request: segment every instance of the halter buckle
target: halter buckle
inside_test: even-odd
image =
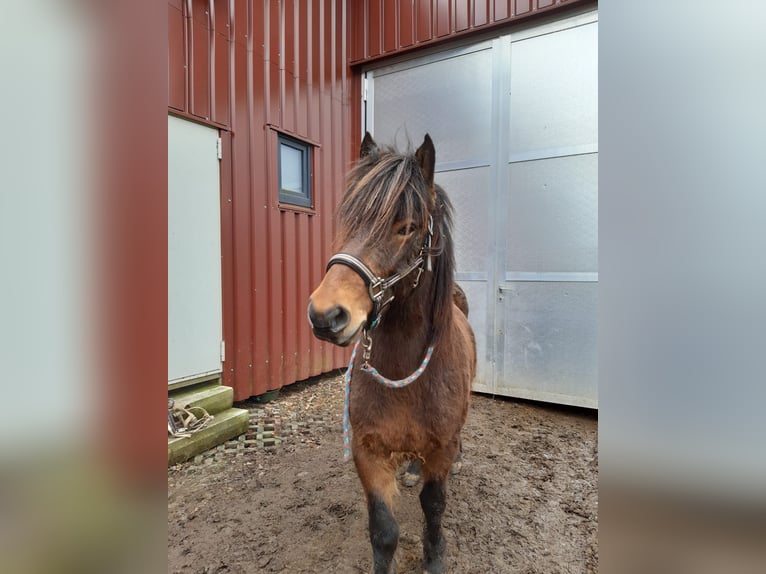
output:
[[[385,283],[383,279],[378,279],[375,281],[370,283],[368,287],[369,295],[373,302],[382,300],[384,294],[386,289]]]

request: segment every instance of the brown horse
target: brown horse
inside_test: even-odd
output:
[[[375,574],[395,572],[394,556],[400,533],[391,507],[397,490],[395,472],[403,461],[419,459],[423,478],[420,500],[425,519],[423,542],[424,569],[431,574],[444,572],[445,542],[441,526],[446,496],[446,481],[459,447],[459,435],[466,418],[476,365],[475,339],[465,315],[456,305],[461,293],[455,291],[451,204],[444,191],[434,183],[435,148],[428,134],[415,153],[402,154],[390,148],[379,148],[368,133],[362,142],[360,160],[349,175],[347,189],[337,211],[338,233],[336,240],[337,254],[331,258],[323,281],[310,297],[308,314],[315,336],[335,344],[363,346],[358,359],[351,361],[349,405],[353,459],[367,498]]]

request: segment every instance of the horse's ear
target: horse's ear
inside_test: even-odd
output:
[[[429,134],[427,133],[422,144],[416,151],[415,156],[422,170],[424,178],[429,189],[433,189],[435,161],[435,148]]]
[[[370,133],[365,131],[365,135],[361,144],[360,149],[360,159],[365,157],[371,155],[377,154],[378,150],[378,146],[374,141]]]

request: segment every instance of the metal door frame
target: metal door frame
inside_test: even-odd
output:
[[[598,10],[590,10],[542,24],[537,23],[491,38],[456,47],[438,49],[426,55],[406,56],[392,64],[372,66],[362,73],[361,134],[367,131],[374,133],[374,102],[375,78],[483,50],[490,49],[492,61],[492,131],[490,135],[494,152],[488,163],[474,162],[444,162],[436,164],[436,173],[474,167],[489,167],[491,192],[488,203],[486,223],[490,228],[488,251],[488,265],[485,272],[456,272],[456,281],[486,281],[486,332],[487,342],[485,358],[489,381],[473,385],[476,391],[495,394],[498,386],[498,378],[504,375],[505,322],[501,304],[511,282],[598,282],[598,272],[505,272],[506,253],[503,218],[509,207],[509,195],[497,191],[509,188],[510,164],[545,157],[562,157],[598,152],[598,146],[582,146],[544,151],[554,155],[520,154],[511,158],[508,126],[511,118],[510,94],[511,86],[511,44],[517,41],[554,33],[598,22]],[[514,387],[515,397],[597,408],[597,400],[522,389],[517,393]]]

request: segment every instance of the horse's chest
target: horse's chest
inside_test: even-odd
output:
[[[444,420],[437,405],[430,406],[412,389],[405,388],[397,389],[388,389],[382,388],[368,393],[360,392],[354,393],[352,388],[350,404],[350,418],[353,431],[371,450],[389,452],[418,453],[434,447],[434,441],[438,442],[436,437],[445,435],[445,429],[439,428]]]

